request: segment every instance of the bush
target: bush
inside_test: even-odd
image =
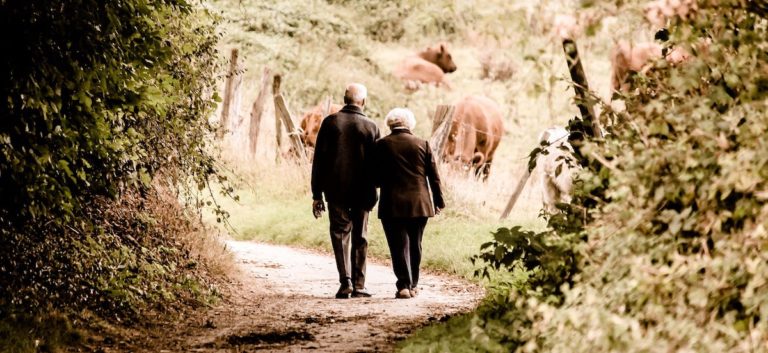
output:
[[[603,140],[588,141],[580,150],[588,159],[577,187],[574,205],[563,205],[563,216],[569,217],[582,206],[590,206],[582,238],[573,238],[574,230],[553,228],[552,232],[536,234],[515,228],[500,231],[496,240],[479,256],[494,268],[523,269],[533,274],[527,283],[512,290],[518,296],[506,302],[498,302],[493,313],[480,309],[474,336],[492,337],[510,350],[525,352],[669,352],[764,352],[768,343],[768,268],[765,261],[768,257],[768,145],[763,137],[768,129],[768,53],[768,12],[763,2],[730,2],[698,1],[694,16],[670,18],[671,39],[694,54],[689,61],[672,67],[662,59],[645,75],[638,75],[634,81],[635,90],[622,95],[627,110],[608,117],[610,134]],[[572,253],[576,263],[574,271],[562,276],[563,254]],[[558,244],[557,239],[571,239],[576,241]],[[632,2],[626,8],[638,8]]]
[[[0,248],[0,320],[10,327],[31,317],[33,326],[42,323],[54,307],[64,316],[78,315],[84,308],[114,321],[137,319],[147,310],[170,311],[181,306],[167,302],[203,304],[214,293],[207,264],[200,264],[188,238],[201,234],[178,203],[179,193],[167,191],[191,186],[190,194],[206,186],[209,178],[216,177],[214,160],[205,144],[212,130],[206,119],[215,106],[216,44],[219,36],[214,32],[214,19],[195,3],[184,0],[102,2],[89,0],[57,2],[33,0],[3,2],[2,30],[9,35],[0,48],[5,55],[0,59],[0,93],[4,98],[0,105],[0,194]],[[29,329],[28,335],[46,335],[47,330]]]
[[[158,171],[164,170],[176,177],[193,174],[200,183],[212,172],[212,160],[204,150],[205,135],[210,129],[205,118],[212,108],[215,35],[192,5],[182,0],[167,0],[153,4],[137,1],[116,2],[82,1],[53,4],[47,1],[15,1],[4,5],[4,32],[15,34],[3,42],[2,52],[11,53],[0,60],[0,70],[4,71],[0,109],[5,121],[0,127],[0,187],[4,196],[0,208],[0,222],[3,232],[31,223],[73,224],[89,201],[98,196],[116,197],[127,190],[146,189]]]

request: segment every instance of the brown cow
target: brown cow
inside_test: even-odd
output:
[[[631,89],[627,80],[632,72],[646,73],[652,67],[654,61],[663,57],[671,64],[678,64],[689,59],[690,55],[685,49],[678,47],[674,47],[664,55],[662,45],[653,42],[649,42],[632,44],[626,41],[620,41],[614,47],[611,54],[612,73],[611,82],[613,90],[625,92]]]
[[[406,57],[394,71],[394,75],[405,83],[407,90],[416,90],[422,84],[428,84],[432,83],[437,86],[444,85],[448,86],[448,84],[444,79],[444,74],[454,72],[457,68],[448,49],[446,44],[442,43],[427,48],[417,54]]]
[[[300,137],[305,147],[310,148],[314,148],[322,120],[328,115],[336,113],[341,110],[342,106],[337,104],[331,104],[329,112],[325,113],[325,107],[326,103],[322,102],[317,105],[303,115],[300,123],[301,133]]]
[[[456,103],[451,127],[446,145],[443,154],[443,159],[459,165],[466,170],[472,169],[476,175],[486,180],[489,174],[494,155],[503,134],[503,116],[500,108],[497,103],[486,96],[465,96]]]

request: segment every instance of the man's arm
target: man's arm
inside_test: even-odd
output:
[[[326,161],[328,152],[328,131],[329,127],[326,123],[328,119],[326,117],[322,122],[317,136],[312,164],[311,179],[311,188],[313,200],[317,200],[322,201],[323,199],[324,172],[323,168],[327,165]]]
[[[328,141],[329,125],[325,122],[329,119],[325,118],[322,122],[316,139],[315,150],[313,157],[311,177],[311,187],[313,200],[312,207],[313,216],[317,219],[321,217],[326,208],[323,199],[324,171],[328,152]]]

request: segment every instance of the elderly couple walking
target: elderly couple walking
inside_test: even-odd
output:
[[[397,108],[388,113],[385,120],[391,131],[391,135],[381,138],[377,125],[362,112],[368,95],[365,86],[353,83],[347,86],[344,98],[345,105],[340,111],[325,118],[318,133],[314,155],[311,183],[313,198],[313,211],[316,218],[325,210],[323,195],[328,204],[331,241],[341,284],[335,298],[370,297],[371,293],[365,288],[368,214],[377,202],[376,186],[380,188],[379,217],[382,223],[390,251],[397,287],[396,298],[411,298],[418,294],[418,288],[422,235],[428,218],[440,213],[444,206],[439,177],[434,157],[427,141],[414,136],[411,131],[415,125],[414,114],[407,109]]]

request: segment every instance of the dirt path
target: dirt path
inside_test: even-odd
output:
[[[476,305],[483,292],[479,288],[460,279],[426,274],[420,281],[421,293],[416,299],[394,299],[395,278],[389,266],[368,263],[367,287],[375,296],[371,298],[338,300],[333,298],[338,286],[335,265],[331,256],[307,251],[259,243],[230,241],[229,245],[241,270],[231,289],[231,295],[227,301],[197,317],[192,317],[179,325],[178,332],[157,332],[140,345],[151,349],[132,347],[131,351],[174,352],[249,352],[253,351],[298,352],[309,350],[321,352],[371,352],[392,351],[397,342],[415,329],[432,321],[446,319],[452,315],[470,310]]]

